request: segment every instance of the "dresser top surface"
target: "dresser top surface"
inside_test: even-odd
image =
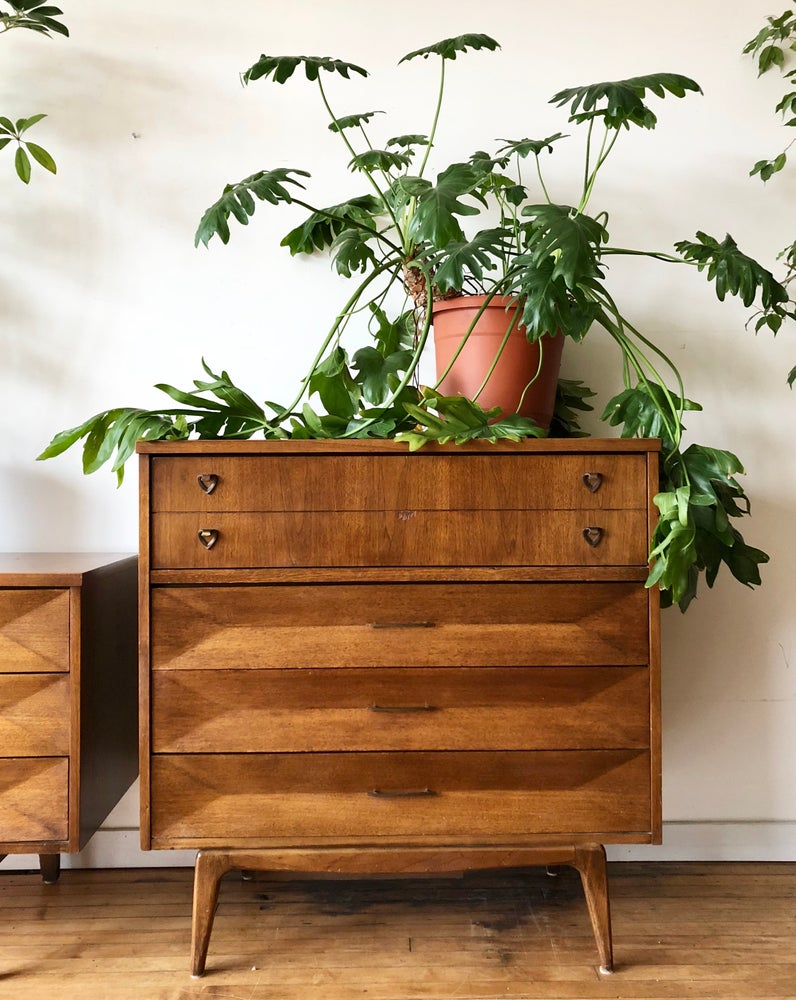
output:
[[[527,439],[520,442],[471,442],[465,445],[441,445],[430,443],[418,451],[410,453],[406,444],[392,440],[363,439],[353,440],[263,440],[197,439],[177,441],[138,442],[136,449],[139,454],[166,455],[222,454],[233,455],[251,454],[255,455],[366,454],[402,454],[422,457],[430,455],[449,454],[509,453],[515,454],[632,453],[660,452],[661,444],[660,439],[584,438],[561,439]]]
[[[135,560],[135,556],[125,553],[0,553],[0,587],[19,586],[79,586],[85,575],[126,560]]]

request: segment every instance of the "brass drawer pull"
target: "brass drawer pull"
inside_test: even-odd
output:
[[[427,704],[417,705],[387,705],[371,704],[368,710],[372,712],[391,713],[405,713],[432,712],[437,710],[436,706]]]
[[[218,486],[219,478],[216,474],[199,474],[197,477],[198,485],[203,492],[208,495],[212,494]]]
[[[370,627],[375,629],[398,628],[435,628],[437,623],[429,621],[410,621],[408,622],[371,622]]]
[[[368,796],[376,798],[405,798],[428,797],[436,796],[439,793],[429,788],[422,789],[412,789],[390,790],[372,789],[367,792]]]
[[[594,548],[599,545],[603,538],[604,534],[604,529],[596,526],[590,526],[583,529],[582,534],[588,545]]]
[[[200,529],[197,534],[200,543],[208,550],[212,549],[217,542],[219,537],[219,531],[216,529]]]
[[[594,493],[599,490],[603,482],[603,477],[601,473],[597,472],[588,472],[583,474],[582,479],[583,484],[590,492]]]

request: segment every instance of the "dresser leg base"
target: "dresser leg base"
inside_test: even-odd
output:
[[[400,849],[359,848],[209,849],[197,852],[194,882],[191,963],[192,979],[204,976],[208,948],[218,900],[220,879],[234,868],[249,873],[255,871],[283,871],[346,874],[452,874],[464,871],[500,867],[523,867],[546,866],[550,873],[560,866],[574,867],[580,875],[600,961],[600,974],[613,973],[613,955],[605,848],[600,843],[559,847],[454,848],[446,849],[414,848]]]
[[[40,854],[39,857],[40,870],[43,883],[49,885],[54,884],[58,881],[60,874],[60,854]]]

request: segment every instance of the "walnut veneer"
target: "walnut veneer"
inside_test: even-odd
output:
[[[58,879],[60,853],[80,851],[137,775],[137,719],[136,680],[137,640],[136,557],[71,554],[0,554],[0,858],[10,853],[38,853],[45,882]]]
[[[657,469],[658,442],[592,439],[426,449],[414,454],[392,442],[193,442],[141,444],[141,710],[142,847],[196,849],[192,969],[203,973],[220,877],[231,868],[357,873],[441,872],[502,865],[571,864],[580,870],[603,969],[613,967],[604,843],[656,843],[661,838],[658,593],[644,587]]]

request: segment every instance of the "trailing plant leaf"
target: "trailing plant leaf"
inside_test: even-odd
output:
[[[288,247],[292,256],[299,253],[310,254],[330,248],[338,236],[353,225],[368,230],[370,235],[376,235],[374,218],[383,213],[382,201],[371,195],[364,195],[342,203],[313,211],[303,224],[291,230],[281,241],[280,245]]]
[[[581,381],[558,378],[557,384],[554,411],[548,434],[549,438],[576,437],[584,437],[588,435],[581,429],[577,411],[582,412],[593,411],[594,407],[585,401],[597,395]]]
[[[425,388],[421,392],[420,404],[407,404],[405,408],[411,417],[417,421],[417,428],[397,435],[397,439],[408,443],[410,451],[415,451],[430,441],[461,444],[474,440],[485,440],[494,442],[500,440],[518,441],[528,436],[541,437],[546,433],[530,419],[515,414],[497,420],[501,412],[498,406],[485,411],[478,403],[461,396],[444,396],[431,389]]]
[[[327,126],[330,132],[339,132],[353,128],[361,127],[369,122],[376,114],[383,114],[386,112],[380,111],[370,111],[368,112],[352,114],[335,119]]]
[[[685,259],[694,263],[700,271],[707,269],[707,279],[715,283],[716,294],[721,302],[729,294],[739,297],[745,306],[750,306],[759,298],[760,314],[755,326],[756,331],[766,325],[776,333],[785,318],[796,316],[790,305],[787,291],[767,269],[741,251],[729,233],[721,243],[706,233],[698,231],[696,235],[698,242],[680,240],[674,247]]]
[[[701,404],[682,398],[675,393],[654,382],[649,381],[626,389],[609,400],[601,417],[611,426],[622,426],[621,436],[625,438],[635,437],[661,438],[664,452],[668,455],[676,450],[677,444],[670,431],[673,419],[678,412],[702,410]],[[678,419],[677,423],[680,430],[685,428]]]
[[[498,261],[505,260],[509,249],[508,236],[505,229],[486,229],[478,232],[473,239],[465,242],[453,241],[447,244],[443,253],[428,258],[429,265],[434,269],[434,283],[441,292],[461,291],[468,279],[473,278],[480,282],[484,277],[484,272],[495,270]]]
[[[415,212],[406,232],[415,243],[427,242],[440,249],[453,241],[463,241],[465,236],[455,216],[471,216],[479,214],[479,209],[475,206],[460,200],[463,195],[469,194],[484,202],[475,190],[481,174],[470,164],[454,163],[438,176],[436,185],[424,185],[416,193],[417,202]]]
[[[600,222],[566,205],[541,204],[525,206],[521,215],[530,217],[531,221],[522,231],[535,263],[540,264],[547,258],[552,258],[554,263],[552,278],[562,277],[568,289],[573,290],[584,280],[603,276],[598,262],[600,246],[608,240],[607,230]]]
[[[416,50],[404,56],[399,60],[399,64],[420,57],[427,59],[429,55],[438,55],[443,59],[456,60],[457,54],[472,50],[486,49],[493,51],[500,48],[499,44],[489,36],[484,34],[464,34],[459,36],[445,39],[434,44]]]
[[[0,14],[0,25],[4,31],[14,28],[23,28],[49,36],[52,31],[68,38],[69,32],[66,26],[56,18],[63,16],[63,10],[43,0],[5,0],[15,13],[9,13]]]
[[[309,172],[293,168],[278,168],[270,171],[261,170],[233,185],[226,185],[220,198],[206,210],[201,219],[195,235],[194,245],[198,246],[200,242],[207,246],[213,235],[218,235],[224,245],[229,242],[230,232],[227,220],[231,214],[243,225],[248,225],[248,220],[254,213],[256,205],[255,198],[275,205],[281,202],[290,203],[294,200],[286,185],[293,185],[304,190],[303,185],[291,175],[310,177]]]
[[[369,173],[376,170],[388,173],[393,170],[400,170],[409,165],[412,158],[410,154],[394,152],[389,150],[369,149],[354,156],[349,163],[349,170]]]
[[[679,74],[660,73],[615,81],[609,81],[591,85],[564,89],[555,94],[549,101],[557,106],[570,105],[570,122],[581,123],[601,117],[606,127],[611,129],[628,128],[632,125],[653,129],[657,123],[657,117],[643,101],[648,91],[659,98],[663,98],[669,93],[681,99],[688,92],[703,93],[696,81]]]
[[[286,56],[273,57],[262,54],[258,60],[242,74],[242,83],[247,84],[255,80],[271,78],[274,82],[282,84],[292,76],[297,69],[302,68],[308,81],[318,81],[321,71],[338,74],[348,79],[352,72],[366,78],[368,72],[357,65],[326,57]]]

